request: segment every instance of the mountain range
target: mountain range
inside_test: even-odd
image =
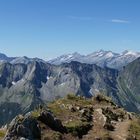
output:
[[[140,57],[140,52],[135,52],[126,50],[123,52],[119,54],[120,53],[115,53],[111,51],[108,51],[101,50],[97,51],[87,55],[82,55],[76,52],[71,54],[66,54],[50,60],[46,61],[48,63],[56,65],[59,65],[63,63],[68,63],[72,61],[76,61],[81,63],[94,64],[95,64],[101,67],[107,67],[116,69],[120,69],[124,66],[128,64],[137,58]],[[37,58],[29,58],[25,56],[21,57],[8,57],[4,54],[0,53],[0,61],[3,62],[10,62],[11,64],[15,64],[19,63],[28,64],[29,62],[36,61],[40,61],[45,63],[45,61],[41,59]]]
[[[64,63],[68,63],[72,61],[77,61],[83,63],[91,64],[95,64],[102,67],[108,67],[112,68],[119,69],[131,62],[137,58],[140,57],[140,53],[139,52],[127,51],[127,50],[119,54],[120,53],[115,53],[111,51],[107,51],[101,50],[100,51],[94,52],[90,54],[86,55],[82,55],[78,53],[69,54],[63,55],[54,59],[53,59],[49,61],[48,62],[52,64],[58,65]]]
[[[24,114],[33,109],[40,104],[48,103],[56,99],[64,97],[69,94],[73,94],[83,96],[89,98],[96,95],[100,93],[106,95],[110,97],[119,105],[123,107],[129,111],[136,112],[140,112],[140,93],[139,95],[140,87],[140,58],[138,58],[128,64],[124,66],[120,69],[114,69],[106,67],[101,67],[95,64],[79,63],[81,62],[72,61],[68,63],[64,63],[57,65],[51,64],[39,59],[32,59],[28,58],[24,57],[26,60],[29,59],[29,62],[23,63],[24,61],[21,63],[11,63],[18,58],[10,58],[14,60],[10,61],[8,57],[6,61],[4,56],[0,64],[0,121],[0,125],[4,125],[5,123],[10,122],[12,118],[21,113]]]
[[[44,60],[37,58],[29,58],[25,56],[21,57],[9,57],[2,53],[0,53],[0,60],[1,64],[3,62],[8,62],[12,64],[19,64],[17,63],[28,64],[29,62],[36,61],[40,61],[38,62],[42,61],[40,62],[46,62]]]

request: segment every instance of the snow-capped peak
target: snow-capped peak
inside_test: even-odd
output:
[[[115,56],[118,55],[118,54],[111,51],[107,51],[101,50],[100,51],[94,52],[86,56],[90,57],[94,58],[92,57],[97,58],[104,58],[102,59],[106,58],[110,58]]]
[[[76,52],[75,53],[67,54],[61,56],[47,62],[54,64],[58,64],[57,65],[62,63],[74,61],[79,61],[84,58],[84,56]]]
[[[125,50],[126,51],[122,52],[123,53],[121,54],[126,56],[127,55],[131,55],[136,56],[138,54],[136,52]]]
[[[107,67],[116,68],[118,69],[121,68],[121,67],[126,65],[134,60],[139,57],[140,57],[140,53],[136,52],[130,51],[127,50],[119,54],[120,53],[115,53],[111,51],[108,51],[100,50],[98,51],[97,51],[87,55],[81,55],[77,53],[70,54],[61,56],[49,61],[49,63],[55,64],[57,65],[63,63],[74,61],[77,61],[83,63],[94,64],[98,65],[102,67],[107,66]]]
[[[109,52],[105,55],[108,57],[113,57],[115,55],[111,52]]]

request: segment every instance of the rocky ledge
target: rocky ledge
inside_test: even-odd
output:
[[[57,100],[51,103],[46,106],[39,105],[35,110],[30,112],[25,115],[19,115],[13,119],[11,123],[8,125],[8,129],[4,131],[0,130],[0,137],[5,140],[81,140],[79,139],[86,140],[140,140],[140,118],[133,113],[129,113],[122,108],[113,103],[111,99],[100,94],[95,97],[91,99],[87,99],[79,96],[69,95],[65,98]]]

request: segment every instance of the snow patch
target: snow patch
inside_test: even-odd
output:
[[[90,89],[89,94],[90,92],[91,96],[93,96],[92,89]]]
[[[110,52],[105,55],[108,57],[113,57],[114,56],[112,52]]]
[[[12,85],[16,85],[16,82],[12,81]]]
[[[68,55],[67,58],[72,58],[74,56],[72,55]]]
[[[71,54],[63,56],[60,58],[60,61],[65,61],[69,59],[72,59],[73,55]]]
[[[47,76],[47,80],[51,79],[49,78],[51,77]]]
[[[96,55],[99,57],[102,57],[103,55],[103,53],[101,53]]]
[[[61,83],[60,86],[63,86],[67,83]]]
[[[48,81],[49,79],[54,78],[52,76],[48,77],[50,76],[45,77],[47,78]]]
[[[137,53],[130,51],[125,51],[124,50],[123,55],[137,55]]]
[[[97,89],[95,89],[95,92],[99,92],[99,90]]]

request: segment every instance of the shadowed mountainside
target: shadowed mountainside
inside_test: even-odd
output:
[[[6,118],[0,118],[0,125],[4,125],[5,123],[10,121],[14,116],[20,113],[25,113],[35,108],[39,104],[43,104],[43,102],[48,102],[53,101],[58,98],[65,97],[67,94],[72,93],[89,98],[99,93],[109,96],[119,105],[124,107],[130,111],[139,112],[139,103],[140,105],[139,96],[139,69],[140,65],[139,58],[124,68],[122,71],[119,71],[105,67],[106,68],[100,68],[99,66],[92,64],[85,64],[77,62],[65,63],[58,66],[36,61],[31,62],[27,64],[19,64],[1,63],[0,66],[0,114]],[[13,107],[6,108],[9,104]],[[14,108],[18,108],[15,111]]]

